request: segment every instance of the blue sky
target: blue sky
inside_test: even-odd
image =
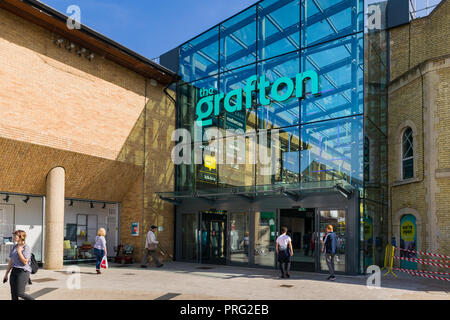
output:
[[[67,9],[70,5],[78,5],[81,10],[81,23],[150,59],[155,58],[231,16],[257,2],[257,0],[39,0],[68,16]]]
[[[81,10],[81,22],[85,25],[140,54],[151,59],[155,58],[233,15],[258,1],[256,0],[39,0],[42,2],[69,16],[67,9],[70,5],[78,5]],[[418,9],[426,6],[427,0],[416,0]],[[437,4],[441,0],[428,0],[430,5]]]

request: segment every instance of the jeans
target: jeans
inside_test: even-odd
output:
[[[326,261],[330,274],[331,277],[333,277],[335,276],[334,271],[334,258],[335,254],[326,253]]]
[[[160,266],[162,264],[158,258],[157,251],[155,250],[146,249],[144,253],[144,256],[142,261],[142,265],[146,265],[148,262],[148,256],[151,255],[156,264],[156,266]]]
[[[100,270],[101,268],[101,263],[105,254],[105,250],[101,250],[96,248],[94,248],[94,253],[96,257],[96,270]]]
[[[19,297],[25,300],[35,300],[33,297],[25,293],[25,287],[28,282],[31,273],[20,268],[12,268],[10,279],[11,294],[12,300],[18,300]]]

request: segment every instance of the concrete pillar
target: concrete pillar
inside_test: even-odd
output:
[[[45,216],[45,256],[44,269],[50,270],[63,269],[63,252],[64,230],[64,221],[65,177],[65,169],[61,167],[55,167],[47,174],[46,189],[46,203],[45,207],[46,211]]]

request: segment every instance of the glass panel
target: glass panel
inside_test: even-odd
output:
[[[220,63],[221,71],[223,71],[231,69],[256,62],[256,7],[252,7],[238,15],[225,22],[221,25],[220,38]]]
[[[403,179],[406,179],[413,178],[414,174],[413,173],[413,158],[407,160],[403,160]]]
[[[301,163],[302,181],[321,181],[343,179],[350,183],[356,187],[362,186],[363,174],[363,139],[362,134],[363,130],[363,116],[328,121],[312,124],[302,126],[301,131],[302,142]]]
[[[264,60],[282,54],[300,49],[300,35],[299,31],[300,11],[299,0],[267,0],[258,4],[258,60]]]
[[[257,102],[257,94],[253,90],[251,96],[247,97],[245,88],[249,77],[256,75],[256,65],[253,65],[226,72],[220,75],[220,91],[225,96],[234,90],[241,90],[242,94],[242,111],[227,112],[224,107],[224,99],[222,99],[220,105],[219,128],[226,130],[241,130],[245,132],[248,130],[256,128],[256,121],[255,110]],[[230,101],[231,106],[236,106],[236,95]]]
[[[287,234],[291,237],[294,255],[291,258],[291,270],[297,270],[315,272],[315,246],[313,232],[315,231],[314,216],[314,209],[301,208],[302,212],[300,209],[280,209],[280,226],[279,231],[284,226],[288,228]]]
[[[413,156],[413,143],[412,130],[413,129],[409,128],[404,132],[403,137],[403,159],[409,158]]]
[[[181,244],[182,248],[181,249],[181,260],[197,261],[197,214],[186,213],[182,215],[182,227]]]
[[[275,212],[255,212],[255,238],[254,249],[255,264],[265,266],[275,266],[275,248],[276,234],[275,235],[276,222],[275,224],[276,219]]]
[[[300,128],[297,126],[293,127],[268,131],[266,135],[259,134],[258,153],[258,161],[256,167],[256,181],[257,185],[263,185],[279,183],[299,183],[299,161],[300,139]]]
[[[189,82],[209,76],[218,73],[219,39],[219,28],[216,27],[211,30],[190,41],[190,42],[183,45],[180,50],[180,73],[184,81]]]
[[[253,186],[255,183],[255,166],[252,160],[255,153],[256,147],[255,138],[254,140],[255,134],[251,136],[247,135],[232,135],[223,139],[223,151],[221,159],[222,163],[217,165],[220,187],[249,186]]]
[[[265,75],[266,81],[271,84],[265,89],[265,96],[263,90],[260,90],[258,96],[258,108],[257,112],[258,120],[258,128],[263,129],[269,129],[279,127],[285,127],[295,125],[299,123],[299,100],[296,96],[295,88],[292,92],[290,98],[281,102],[270,99],[272,89],[271,85],[278,79],[282,77],[286,77],[292,79],[295,85],[296,76],[300,71],[299,52],[294,53],[285,55],[258,64],[258,74],[261,76]],[[280,85],[278,88],[278,95],[283,96],[289,87]]]
[[[364,70],[363,47],[363,34],[361,33],[357,36],[351,36],[306,49],[302,53],[301,60],[302,68],[302,72],[313,70],[317,72],[319,76],[319,95],[311,96],[311,81],[306,81],[306,98],[302,100],[301,107],[302,112],[301,117],[302,123],[331,119],[363,113],[363,100],[364,96],[363,86]]]
[[[202,263],[213,263],[224,264],[226,263],[227,247],[226,241],[227,229],[227,218],[226,211],[210,211],[202,213],[201,230],[201,249],[202,254],[201,259]]]
[[[335,271],[345,272],[346,248],[346,223],[345,210],[320,210],[320,226],[319,224],[321,246],[324,248],[324,243],[326,235],[326,225],[333,225],[333,230],[338,237],[337,244],[336,254],[334,258],[334,263]],[[328,267],[326,261],[326,254],[321,252],[320,257],[320,269],[323,270],[328,271]]]
[[[363,0],[303,0],[302,19],[302,46],[305,47],[339,38],[356,32],[363,31],[364,18],[363,14],[364,6]]]
[[[248,263],[248,257],[250,241],[249,232],[249,215],[246,211],[242,213],[231,213],[230,218],[230,258],[231,262]]]

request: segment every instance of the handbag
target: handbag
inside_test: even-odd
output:
[[[101,263],[100,267],[106,269],[108,268],[108,262],[106,256],[104,256]]]
[[[148,249],[152,251],[156,250],[156,244],[154,243],[150,243],[148,247]]]

